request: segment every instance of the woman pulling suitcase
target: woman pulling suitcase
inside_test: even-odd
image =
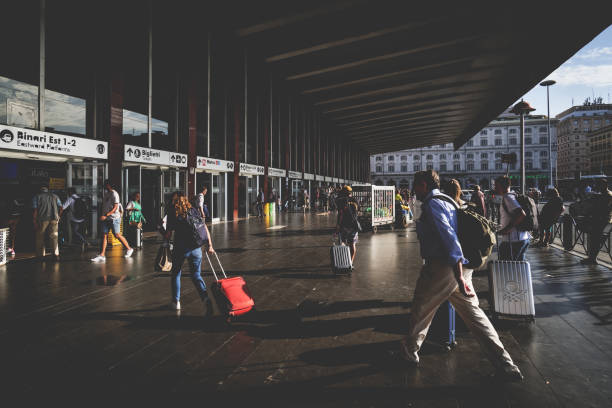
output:
[[[205,315],[211,315],[213,311],[212,302],[209,297],[205,283],[201,276],[202,252],[201,246],[206,243],[208,252],[214,253],[211,238],[207,227],[198,210],[193,208],[186,196],[178,196],[173,200],[174,216],[169,216],[165,239],[169,240],[173,230],[174,232],[174,246],[172,258],[171,280],[172,296],[171,309],[180,311],[180,281],[183,263],[187,257],[192,268],[192,280],[205,307]]]

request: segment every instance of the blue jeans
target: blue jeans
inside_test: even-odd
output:
[[[206,286],[201,276],[202,251],[200,247],[193,249],[187,249],[175,248],[173,252],[172,259],[171,279],[173,300],[176,302],[180,300],[180,281],[182,268],[185,258],[189,259],[192,272],[192,280],[201,298],[204,300],[208,297]]]
[[[525,254],[529,244],[529,240],[521,240],[523,241],[504,242],[500,243],[499,247],[498,260],[515,261],[525,261]]]
[[[78,222],[70,221],[72,227],[73,237],[74,235],[73,241],[77,242],[77,238],[79,243],[83,243],[87,244],[87,240],[86,239],[82,234],[80,230],[81,230],[81,226],[83,225],[83,222]]]

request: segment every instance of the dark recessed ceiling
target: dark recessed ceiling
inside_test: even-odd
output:
[[[323,2],[301,2],[299,9],[291,1],[274,4],[256,2],[233,13],[234,33],[282,79],[287,88],[301,95],[359,146],[370,154],[451,142],[458,148],[495,117],[607,27],[611,18],[588,7],[560,7],[552,11],[533,3],[491,2],[469,9],[466,2],[456,2],[450,7],[433,1],[415,6],[410,2],[363,1]]]

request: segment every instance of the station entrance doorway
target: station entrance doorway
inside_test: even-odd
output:
[[[207,187],[208,192],[204,199],[209,211],[210,219],[211,223],[216,223],[227,220],[227,173],[209,172],[200,172],[196,172],[196,195],[200,193],[203,187]]]
[[[125,206],[130,201],[134,199],[135,193],[139,192],[141,197],[142,212],[146,222],[143,225],[143,230],[147,232],[156,230],[159,222],[163,217],[170,205],[171,196],[175,191],[179,191],[185,194],[186,190],[186,175],[184,170],[165,167],[145,165],[134,165],[130,164],[124,166],[123,173],[123,181],[122,202]]]

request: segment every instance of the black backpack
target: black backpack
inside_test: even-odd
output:
[[[73,218],[78,219],[76,220],[84,219],[88,216],[89,212],[88,204],[87,203],[83,197],[79,197],[74,201],[73,208]]]
[[[198,210],[191,208],[187,213],[185,219],[186,222],[189,227],[190,234],[192,239],[192,243],[197,247],[200,247],[205,244],[208,240],[207,232],[205,224],[203,219],[200,214]]]
[[[526,215],[522,222],[515,228],[520,231],[534,231],[539,229],[538,220],[538,211],[535,202],[532,198],[525,195],[519,194],[515,194],[515,197],[522,210],[524,211]],[[505,211],[510,214],[510,212],[507,208],[505,201],[505,195],[502,199],[502,204]]]
[[[457,233],[464,257],[468,260],[468,264],[463,267],[473,269],[481,267],[490,255],[493,247],[496,243],[496,238],[492,223],[485,217],[477,213],[476,206],[472,204],[460,207],[452,198],[446,195],[434,195],[432,198],[443,200],[453,204],[456,210],[457,214],[458,229]]]

